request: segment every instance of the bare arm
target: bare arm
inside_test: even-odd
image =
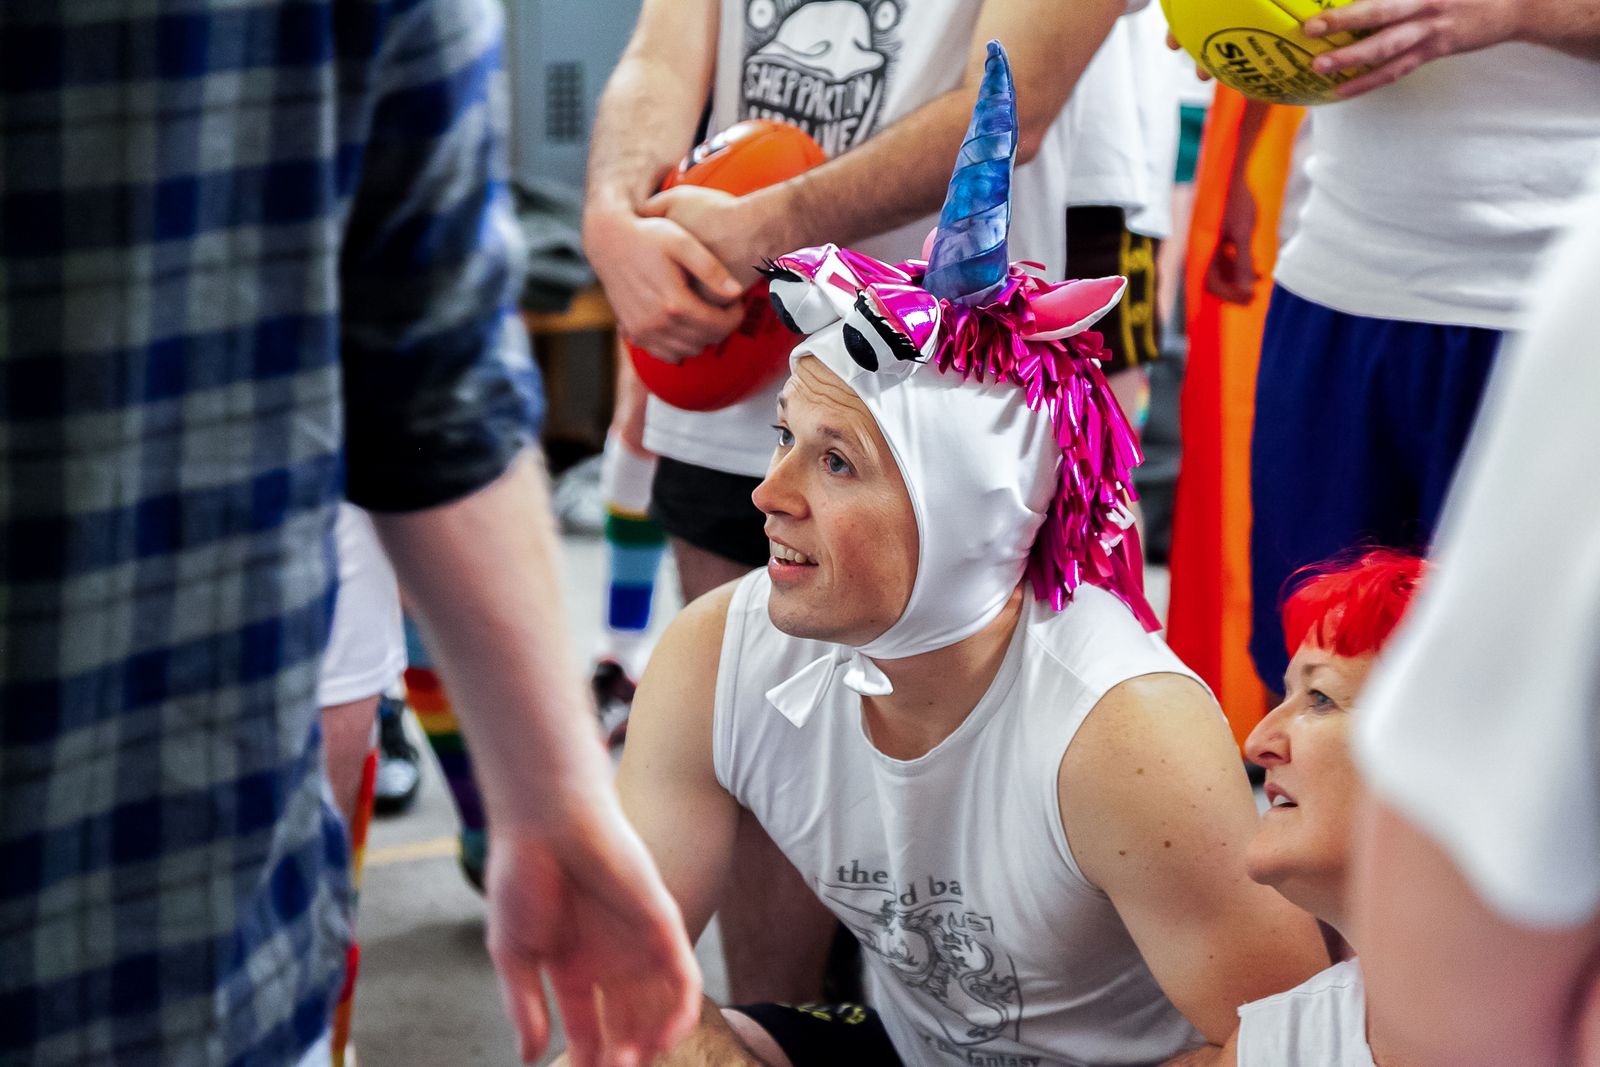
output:
[[[1358,0],[1350,5],[1328,10],[1307,21],[1305,31],[1315,38],[1342,31],[1370,33],[1360,41],[1329,53],[1314,62],[1322,73],[1363,66],[1374,68],[1338,88],[1339,95],[1348,98],[1391,83],[1431,60],[1513,41],[1545,45],[1582,58],[1600,59],[1600,0]]]
[[[692,603],[673,620],[653,653],[635,696],[629,722],[629,737],[618,772],[617,785],[624,810],[655,858],[670,892],[680,905],[690,937],[697,940],[718,903],[728,870],[740,808],[715,777],[712,752],[714,696],[721,648],[732,586],[723,586]]]
[[[556,568],[558,548],[541,469],[524,454],[499,479],[455,502],[404,514],[374,515],[374,521],[455,701],[486,799],[491,833],[488,874],[489,944],[527,1060],[543,1046],[549,1032],[540,974],[549,976],[558,998],[574,1058],[581,1065],[650,1055],[676,1041],[695,1019],[700,989],[699,974],[676,908],[641,843],[623,818],[594,726],[590,702],[567,642]]]
[[[1129,680],[1108,693],[1089,715],[1063,760],[1060,795],[1063,821],[1074,856],[1086,877],[1109,895],[1158,982],[1175,1005],[1211,1043],[1220,1044],[1235,1030],[1238,1005],[1293,987],[1329,964],[1313,918],[1245,875],[1244,852],[1259,820],[1236,748],[1213,701],[1196,683],[1179,675],[1154,675]]]
[[[587,186],[588,208],[607,210],[634,210],[657,191],[664,176],[685,156],[711,89],[719,7],[716,0],[646,0],[629,42],[601,96],[590,141]]]
[[[981,80],[987,41],[997,38],[1006,48],[1018,89],[1019,163],[1032,159],[1082,73],[1124,9],[1124,0],[988,0],[977,21],[961,86],[930,101],[850,151],[788,182],[737,199],[702,189],[679,187],[657,197],[650,208],[680,222],[709,246],[729,269],[753,276],[753,267],[763,257],[829,241],[844,244],[891,230],[939,209]]]
[[[567,803],[558,794],[576,788],[588,797],[606,793],[606,758],[585,715],[591,705],[568,643],[556,562],[560,547],[549,512],[544,473],[531,453],[522,455],[505,474],[477,492],[440,507],[416,512],[373,515],[374,522],[404,587],[408,604],[425,628],[431,649],[444,661],[453,700],[465,710],[464,723],[488,806],[504,824],[539,817],[534,803]]]
[[[1371,801],[1358,830],[1353,887],[1372,1045],[1381,1062],[1386,1051],[1405,1063],[1473,1067],[1514,1063],[1531,1067],[1600,1062],[1600,983],[1600,917],[1577,928],[1535,930],[1510,923],[1480,900],[1437,844],[1379,801]],[[1574,1047],[1586,1027],[1590,1059],[1577,1058]]]
[[[740,319],[736,302],[742,287],[703,245],[675,223],[663,218],[642,218],[638,210],[691,147],[696,125],[710,90],[717,34],[718,0],[646,0],[629,43],[600,100],[591,140],[583,230],[585,250],[605,289],[625,335],[661,358],[680,359],[729,334]]]
[[[1238,1033],[1236,1029],[1222,1048],[1210,1045],[1188,1051],[1166,1062],[1162,1067],[1236,1067]]]
[[[1550,47],[1580,58],[1600,60],[1600,4],[1593,0],[1529,0],[1517,6],[1522,15],[1520,39]]]
[[[624,809],[659,866],[668,889],[681,908],[690,937],[698,940],[722,896],[741,808],[716,779],[712,756],[714,697],[724,629],[733,585],[711,592],[688,606],[674,619],[655,650],[634,697],[626,745],[617,780]],[[759,1064],[728,1026],[717,1006],[706,1000],[694,1031],[660,1063],[662,1067],[678,1064]]]
[[[1204,281],[1207,290],[1222,300],[1242,305],[1252,302],[1260,278],[1252,255],[1257,216],[1257,205],[1248,180],[1249,164],[1272,105],[1250,99],[1244,105],[1234,157],[1231,165],[1218,238]]]

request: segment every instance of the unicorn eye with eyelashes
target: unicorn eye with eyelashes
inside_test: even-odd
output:
[[[889,322],[888,318],[876,309],[869,293],[863,291],[845,318],[842,330],[842,338],[847,352],[857,364],[870,371],[875,371],[891,361],[919,361],[920,355],[912,341]]]
[[[812,334],[837,321],[839,315],[817,281],[787,267],[769,260],[757,269],[768,282],[770,304],[787,328],[799,334]]]
[[[877,371],[880,366],[903,362],[921,362],[931,356],[941,317],[937,299],[916,287],[885,285],[862,291],[845,317],[842,333],[846,351],[857,364],[870,371]]]

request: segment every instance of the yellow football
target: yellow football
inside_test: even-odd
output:
[[[1192,57],[1223,84],[1251,98],[1274,103],[1305,105],[1335,101],[1335,86],[1361,73],[1363,67],[1324,75],[1311,68],[1315,56],[1356,41],[1354,34],[1341,33],[1325,38],[1310,38],[1300,30],[1303,23],[1319,12],[1346,4],[1351,0],[1161,0],[1173,36]]]

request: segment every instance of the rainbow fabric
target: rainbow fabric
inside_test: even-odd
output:
[[[376,776],[379,754],[374,747],[368,753],[364,762],[353,824],[350,828],[351,844],[352,916],[355,910],[363,877],[366,845],[374,808]],[[347,952],[346,973],[334,1013],[332,1044],[332,1067],[344,1067],[352,1027],[355,984],[358,976],[360,957],[359,944],[353,940]]]
[[[626,511],[614,505],[608,505],[604,528],[604,535],[608,551],[609,577],[606,624],[611,630],[637,632],[646,630],[649,625],[655,578],[665,549],[665,534],[659,525],[643,514]]]
[[[407,703],[415,713],[440,764],[460,816],[464,832],[481,834],[486,824],[482,801],[472,773],[471,760],[447,694],[431,662],[414,623],[408,618],[405,625],[409,666],[404,675]]]

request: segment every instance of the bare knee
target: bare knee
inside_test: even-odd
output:
[[[334,800],[348,828],[354,823],[365,762],[373,744],[372,734],[380,695],[374,694],[359,700],[323,708],[321,714],[325,768]]]

